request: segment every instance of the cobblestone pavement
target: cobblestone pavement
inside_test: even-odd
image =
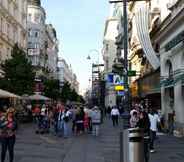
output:
[[[101,128],[101,133],[99,137],[94,137],[89,134],[78,136],[72,136],[66,139],[57,137],[53,135],[39,135],[35,134],[34,127],[32,124],[27,124],[22,126],[19,130],[17,135],[17,139],[15,147],[15,162],[119,162],[119,133],[121,125],[115,128],[111,126],[113,125],[107,118]],[[156,143],[156,153],[151,154],[151,158],[150,162],[184,162],[184,139],[165,135],[160,135]]]

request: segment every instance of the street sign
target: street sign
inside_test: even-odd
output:
[[[122,85],[116,85],[115,87],[115,91],[124,91],[124,86]]]
[[[107,74],[107,82],[111,84],[113,84],[114,80],[113,76],[114,78],[114,74],[110,73],[112,74]]]
[[[125,94],[125,92],[123,91],[118,91],[117,94],[119,96],[124,96]]]
[[[128,76],[131,77],[132,76],[136,76],[136,71],[134,70],[129,70],[128,72]]]
[[[114,79],[113,80],[115,85],[120,85],[124,84],[124,78],[122,76],[118,75],[114,75]]]

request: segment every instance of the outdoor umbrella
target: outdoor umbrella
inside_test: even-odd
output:
[[[51,99],[45,96],[37,94],[33,95],[32,95],[28,97],[30,100],[39,100],[46,101],[51,100]]]
[[[0,89],[0,98],[21,98],[21,97],[17,95],[4,90]]]

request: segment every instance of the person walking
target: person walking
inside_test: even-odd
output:
[[[63,134],[64,138],[68,138],[69,134],[69,126],[70,116],[71,114],[68,108],[66,108],[63,113],[62,115],[63,125]]]
[[[5,162],[6,156],[7,149],[9,152],[9,162],[13,162],[14,160],[14,147],[16,139],[16,137],[15,132],[17,128],[17,124],[15,119],[14,114],[15,113],[13,108],[9,108],[7,111],[7,114],[5,114],[1,117],[0,124],[0,128],[1,146],[2,146],[1,151],[1,162]]]
[[[118,108],[115,106],[114,106],[111,111],[111,116],[114,128],[116,126],[118,126],[118,119],[120,114]]]
[[[92,129],[92,133],[94,136],[98,136],[99,135],[101,120],[101,112],[97,106],[95,106],[92,111],[92,126],[93,124]]]
[[[135,128],[139,120],[138,114],[137,111],[134,111],[131,116],[130,121],[130,126],[131,128]]]
[[[63,109],[59,109],[58,117],[57,126],[58,127],[57,130],[57,134],[60,138],[63,134],[63,128],[64,124],[63,126],[64,122],[63,124],[63,118],[62,117],[64,109],[63,111]]]
[[[84,117],[85,113],[83,107],[81,107],[77,109],[76,118],[77,132],[77,134],[82,134],[84,131]]]
[[[155,152],[154,147],[154,142],[156,138],[156,133],[158,129],[157,130],[157,126],[160,121],[158,114],[157,115],[155,110],[151,110],[150,114],[149,112],[150,127],[150,152],[153,153]]]
[[[148,114],[144,111],[142,112],[140,112],[140,118],[138,122],[137,123],[136,127],[138,127],[142,129],[143,129],[144,133],[144,162],[148,162],[149,160],[149,151],[150,135],[150,122]]]

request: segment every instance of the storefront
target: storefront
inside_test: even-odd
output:
[[[149,104],[147,105],[149,109],[154,109],[158,110],[161,109],[161,99],[160,82],[160,71],[158,68],[158,70],[154,72],[144,76],[143,78],[140,78],[138,82],[139,86],[139,94],[140,98],[145,100],[146,99]]]

